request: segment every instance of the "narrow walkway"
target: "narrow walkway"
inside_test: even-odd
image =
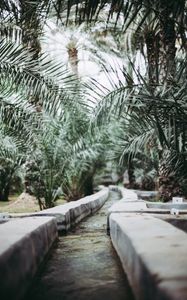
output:
[[[106,234],[106,220],[107,210],[119,197],[116,192],[111,192],[110,197],[101,210],[95,215],[82,222],[74,231],[65,236],[60,237],[59,241],[56,247],[52,252],[50,257],[32,288],[29,295],[26,295],[25,300],[100,300],[133,300],[133,297],[119,260],[111,244],[110,238]]]

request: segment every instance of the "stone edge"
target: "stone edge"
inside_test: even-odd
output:
[[[0,257],[0,294],[3,300],[22,299],[31,284],[34,277],[58,236],[58,235],[55,219],[50,217],[51,218],[38,218],[14,220],[0,225],[0,232],[6,234],[6,236],[0,236],[0,245],[2,245]],[[11,241],[11,236],[13,237]]]
[[[109,188],[103,188],[99,192],[76,201],[50,209],[45,210],[40,213],[29,214],[13,216],[5,223],[0,225],[2,230],[4,225],[9,228],[5,234],[11,238],[13,232],[16,236],[16,240],[3,251],[0,255],[0,294],[4,300],[22,299],[25,293],[28,289],[35,275],[58,236],[58,230],[62,233],[67,231],[86,217],[94,213],[103,206],[107,199],[109,194]],[[40,223],[34,229],[20,236],[15,230],[17,225],[21,222],[23,226],[28,226],[35,220]],[[0,246],[2,241],[0,236]]]
[[[58,231],[63,234],[68,232],[68,230],[72,228],[85,218],[88,216],[93,214],[103,206],[107,199],[109,194],[109,189],[107,188],[102,188],[102,190],[92,195],[88,196],[87,196],[76,201],[73,201],[66,204],[61,205],[35,213],[23,214],[16,214],[12,215],[12,217],[16,217],[23,218],[27,217],[39,216],[46,217],[51,216],[55,218],[57,225]]]
[[[147,268],[146,264],[143,264],[141,260],[138,256],[136,247],[133,247],[131,239],[128,235],[124,230],[124,228],[120,228],[117,218],[121,218],[119,217],[126,214],[135,214],[143,217],[142,213],[143,214],[147,214],[151,217],[152,214],[156,213],[167,213],[171,210],[167,209],[145,209],[146,201],[139,199],[136,193],[127,189],[120,187],[111,186],[110,189],[117,191],[121,193],[122,198],[116,205],[114,204],[109,211],[107,223],[107,231],[111,237],[112,243],[122,263],[124,270],[127,274],[136,299],[141,300],[150,299],[150,293],[152,300],[164,300],[168,299],[183,300],[187,300],[186,288],[184,289],[185,284],[181,283],[180,286],[178,279],[173,282],[179,286],[175,286],[175,290],[172,286],[170,281],[165,280],[161,283],[157,285],[152,279]],[[147,281],[146,287],[142,288],[142,283],[141,278],[144,277],[139,274],[144,274]],[[118,240],[117,235],[121,235],[120,242],[122,246],[119,247],[117,240]],[[135,281],[132,276],[136,276],[136,272],[138,275]],[[139,209],[135,206],[138,204],[141,208]],[[115,220],[113,220],[113,216],[118,216]],[[146,294],[149,289],[149,295],[147,296]],[[148,225],[151,227],[151,224]],[[180,229],[176,229],[177,231]],[[175,243],[175,239],[173,242]]]

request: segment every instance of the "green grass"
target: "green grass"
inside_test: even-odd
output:
[[[14,203],[17,199],[19,195],[20,194],[16,194],[14,195],[10,195],[9,197],[9,201],[0,201],[0,210],[1,208]]]
[[[61,197],[56,201],[55,202],[55,206],[62,205],[68,202],[66,200],[65,201],[63,197]]]

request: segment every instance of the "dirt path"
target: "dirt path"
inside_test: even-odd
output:
[[[118,198],[118,193],[111,192],[110,198],[99,212],[95,215],[89,218],[78,226],[74,232],[70,232],[67,236],[60,237],[59,241],[56,247],[52,252],[50,257],[33,287],[32,287],[29,295],[26,295],[25,300],[99,300],[133,300],[129,286],[117,256],[111,244],[110,238],[106,234],[106,220],[107,210]]]

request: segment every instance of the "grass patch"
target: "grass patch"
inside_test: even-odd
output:
[[[19,196],[19,194],[14,194],[16,195],[10,195],[9,197],[9,201],[0,201],[0,209],[4,207],[8,206],[12,204],[16,201]]]
[[[66,199],[65,201],[63,197],[60,197],[59,199],[55,201],[55,206],[62,205],[67,203]]]

